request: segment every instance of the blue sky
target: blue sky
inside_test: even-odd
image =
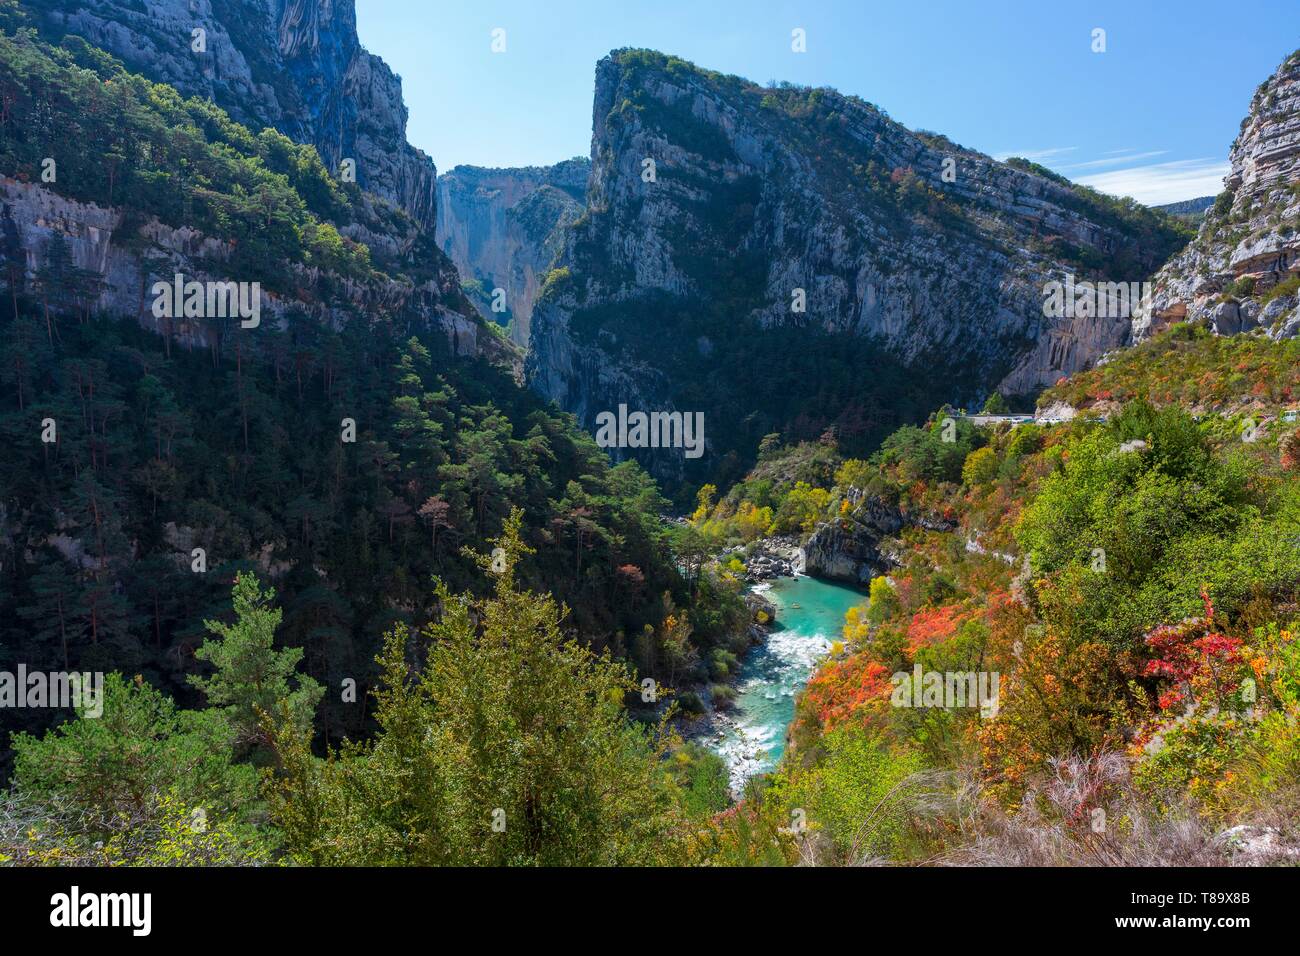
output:
[[[908,127],[928,129],[995,156],[1022,155],[1099,189],[1156,204],[1219,192],[1229,147],[1256,86],[1300,43],[1300,2],[1286,0],[874,0],[356,0],[361,41],[402,76],[409,113],[408,139],[431,155],[442,172],[460,163],[494,166],[544,165],[589,152],[594,64],[611,49],[627,46],[652,47],[709,68],[750,78],[831,86],[873,102]],[[807,53],[791,52],[791,30],[806,30]],[[1094,28],[1105,29],[1106,52],[1092,53]],[[492,30],[505,29],[505,53],[492,52]]]

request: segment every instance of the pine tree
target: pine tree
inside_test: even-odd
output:
[[[61,556],[51,551],[42,551],[37,569],[29,579],[28,584],[33,596],[33,602],[18,609],[18,615],[25,621],[29,640],[40,646],[52,646],[57,649],[52,657],[60,661],[64,670],[70,669],[70,646],[79,645],[84,636],[85,626],[74,613],[78,592],[76,577]]]
[[[211,676],[190,676],[190,683],[204,693],[210,705],[225,708],[239,744],[251,748],[266,740],[262,725],[264,715],[286,713],[296,728],[309,728],[324,689],[312,678],[296,673],[304,652],[302,648],[274,649],[275,635],[283,613],[271,605],[275,598],[274,588],[262,589],[253,573],[238,573],[231,595],[236,619],[232,625],[212,619],[204,622],[210,636],[195,652],[196,659],[213,664],[214,672]]]
[[[53,798],[111,826],[119,813],[140,822],[139,815],[149,813],[159,795],[173,793],[213,814],[247,806],[255,796],[256,773],[250,768],[232,765],[228,724],[218,711],[179,711],[172,700],[139,677],[129,680],[113,672],[104,677],[101,700],[39,739],[22,733],[14,736],[14,783],[23,796]]]
[[[18,315],[9,324],[4,336],[3,362],[0,366],[0,383],[13,389],[19,411],[24,411],[28,405],[37,371],[42,360],[49,351],[46,343],[38,338],[40,333],[33,329],[32,320],[26,316]]]
[[[56,330],[51,314],[70,309],[74,300],[76,281],[74,273],[76,269],[66,237],[60,233],[49,242],[46,252],[46,261],[35,275],[35,288],[41,300],[49,342],[53,343]]]
[[[436,558],[437,548],[437,537],[439,529],[453,527],[449,519],[450,507],[448,502],[436,496],[431,496],[420,507],[418,513],[431,528],[431,555]]]
[[[4,264],[6,283],[9,291],[13,315],[16,319],[19,314],[19,299],[26,281],[26,253],[22,243],[20,234],[9,206],[6,205],[0,218],[0,259]]]

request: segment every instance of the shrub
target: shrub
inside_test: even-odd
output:
[[[1261,302],[1265,304],[1279,297],[1293,295],[1300,291],[1300,274],[1281,281],[1265,292],[1261,298]]]
[[[699,695],[695,691],[687,690],[678,693],[676,699],[683,714],[687,716],[698,716],[705,713],[706,709]]]
[[[872,579],[869,588],[869,605],[867,613],[867,619],[873,623],[880,623],[897,613],[901,607],[897,594],[886,577],[880,576]]]
[[[736,655],[723,648],[714,648],[710,655],[709,662],[709,669],[712,676],[716,679],[726,678],[732,675],[738,667],[738,660]],[[760,610],[760,614],[765,613]]]
[[[962,478],[964,483],[969,486],[975,486],[987,483],[996,477],[999,463],[996,452],[989,446],[971,452],[966,458],[962,468]]]
[[[776,784],[786,807],[806,809],[809,826],[828,845],[834,861],[856,864],[876,859],[896,857],[906,831],[909,789],[907,781],[922,768],[918,756],[906,750],[892,750],[884,741],[862,728],[846,727],[829,733],[824,739],[826,759],[812,771],[793,772],[791,777]]]
[[[1281,467],[1288,471],[1295,471],[1300,470],[1300,429],[1284,436],[1280,441],[1279,446]]]

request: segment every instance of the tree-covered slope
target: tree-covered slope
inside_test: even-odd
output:
[[[437,610],[430,579],[435,573],[456,588],[485,585],[460,549],[494,535],[512,505],[525,509],[524,537],[539,553],[519,573],[574,608],[565,625],[585,644],[631,659],[646,676],[658,675],[663,617],[675,600],[689,607],[691,587],[672,563],[658,514],[665,505],[651,481],[635,465],[612,466],[590,438],[518,385],[508,361],[510,347],[485,329],[462,298],[452,269],[445,286],[433,241],[399,209],[329,175],[314,151],[270,130],[255,135],[212,105],[143,79],[73,36],[57,48],[20,29],[0,37],[4,299],[0,309],[0,426],[15,451],[0,464],[0,641],[5,665],[123,671],[189,700],[186,677],[203,669],[194,656],[205,619],[223,611],[235,569],[252,569],[279,588],[285,614],[278,640],[305,649],[307,671],[328,688],[318,724],[329,738],[367,728],[366,692],[381,634],[391,620],[423,621]],[[262,282],[266,308],[258,327],[218,318],[158,319],[150,308],[149,283],[173,272]],[[723,640],[727,625],[701,624],[694,643]],[[6,728],[50,715],[5,709]],[[346,224],[361,225],[373,244],[342,238]],[[56,156],[55,180],[42,182],[43,157]],[[352,703],[341,701],[342,680],[361,685]],[[79,146],[100,143],[109,162]]]
[[[744,541],[757,502],[776,513],[802,513],[804,529],[854,524],[888,512],[899,519],[872,542],[875,569],[869,602],[849,613],[841,639],[803,692],[782,769],[752,787],[743,805],[718,823],[718,838],[736,860],[769,858],[837,863],[870,861],[998,865],[1129,865],[1285,863],[1300,849],[1300,734],[1300,433],[1291,396],[1300,384],[1293,343],[1254,337],[1217,338],[1184,326],[1165,333],[1049,390],[1055,423],[976,426],[940,411],[925,427],[898,431],[871,460],[841,460],[831,477],[777,490],[747,481],[696,520],[721,542]],[[803,839],[787,839],[789,815],[802,809],[808,829]],[[1061,401],[1074,399],[1083,411],[1071,421],[1061,422]],[[965,676],[985,681],[980,698]]]

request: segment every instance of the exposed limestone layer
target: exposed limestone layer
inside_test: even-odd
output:
[[[1278,285],[1300,275],[1300,54],[1297,50],[1256,91],[1229,155],[1231,167],[1223,192],[1207,214],[1195,241],[1156,274],[1151,304],[1137,313],[1132,327],[1135,339],[1144,338],[1176,321],[1204,321],[1219,335],[1259,330],[1277,339],[1300,335],[1300,311],[1297,294],[1273,292]]]
[[[178,272],[188,280],[225,281],[231,278],[219,271],[230,250],[226,243],[185,226],[173,227],[149,217],[134,235],[123,234],[124,210],[69,200],[40,185],[0,177],[0,226],[14,234],[25,256],[28,284],[48,258],[51,242],[65,240],[75,266],[98,275],[103,291],[90,307],[104,313],[135,320],[145,327],[171,337],[183,347],[205,347],[239,326],[236,319],[161,319],[154,316],[152,288],[156,281],[171,282]],[[283,325],[291,312],[296,322],[308,318],[337,327],[348,318],[384,316],[416,326],[423,324],[444,330],[456,353],[506,360],[499,339],[485,331],[475,317],[447,306],[462,301],[454,285],[455,275],[432,277],[420,283],[390,278],[361,282],[299,265],[294,266],[296,296],[290,297],[261,289],[260,321],[266,326]]]
[[[523,347],[527,345],[533,305],[547,271],[562,247],[562,230],[580,217],[591,163],[586,158],[576,158],[553,166],[505,169],[459,166],[438,177],[438,202],[437,243],[457,267],[476,306],[488,321],[509,320],[511,338]],[[504,295],[493,297],[498,288]]]

